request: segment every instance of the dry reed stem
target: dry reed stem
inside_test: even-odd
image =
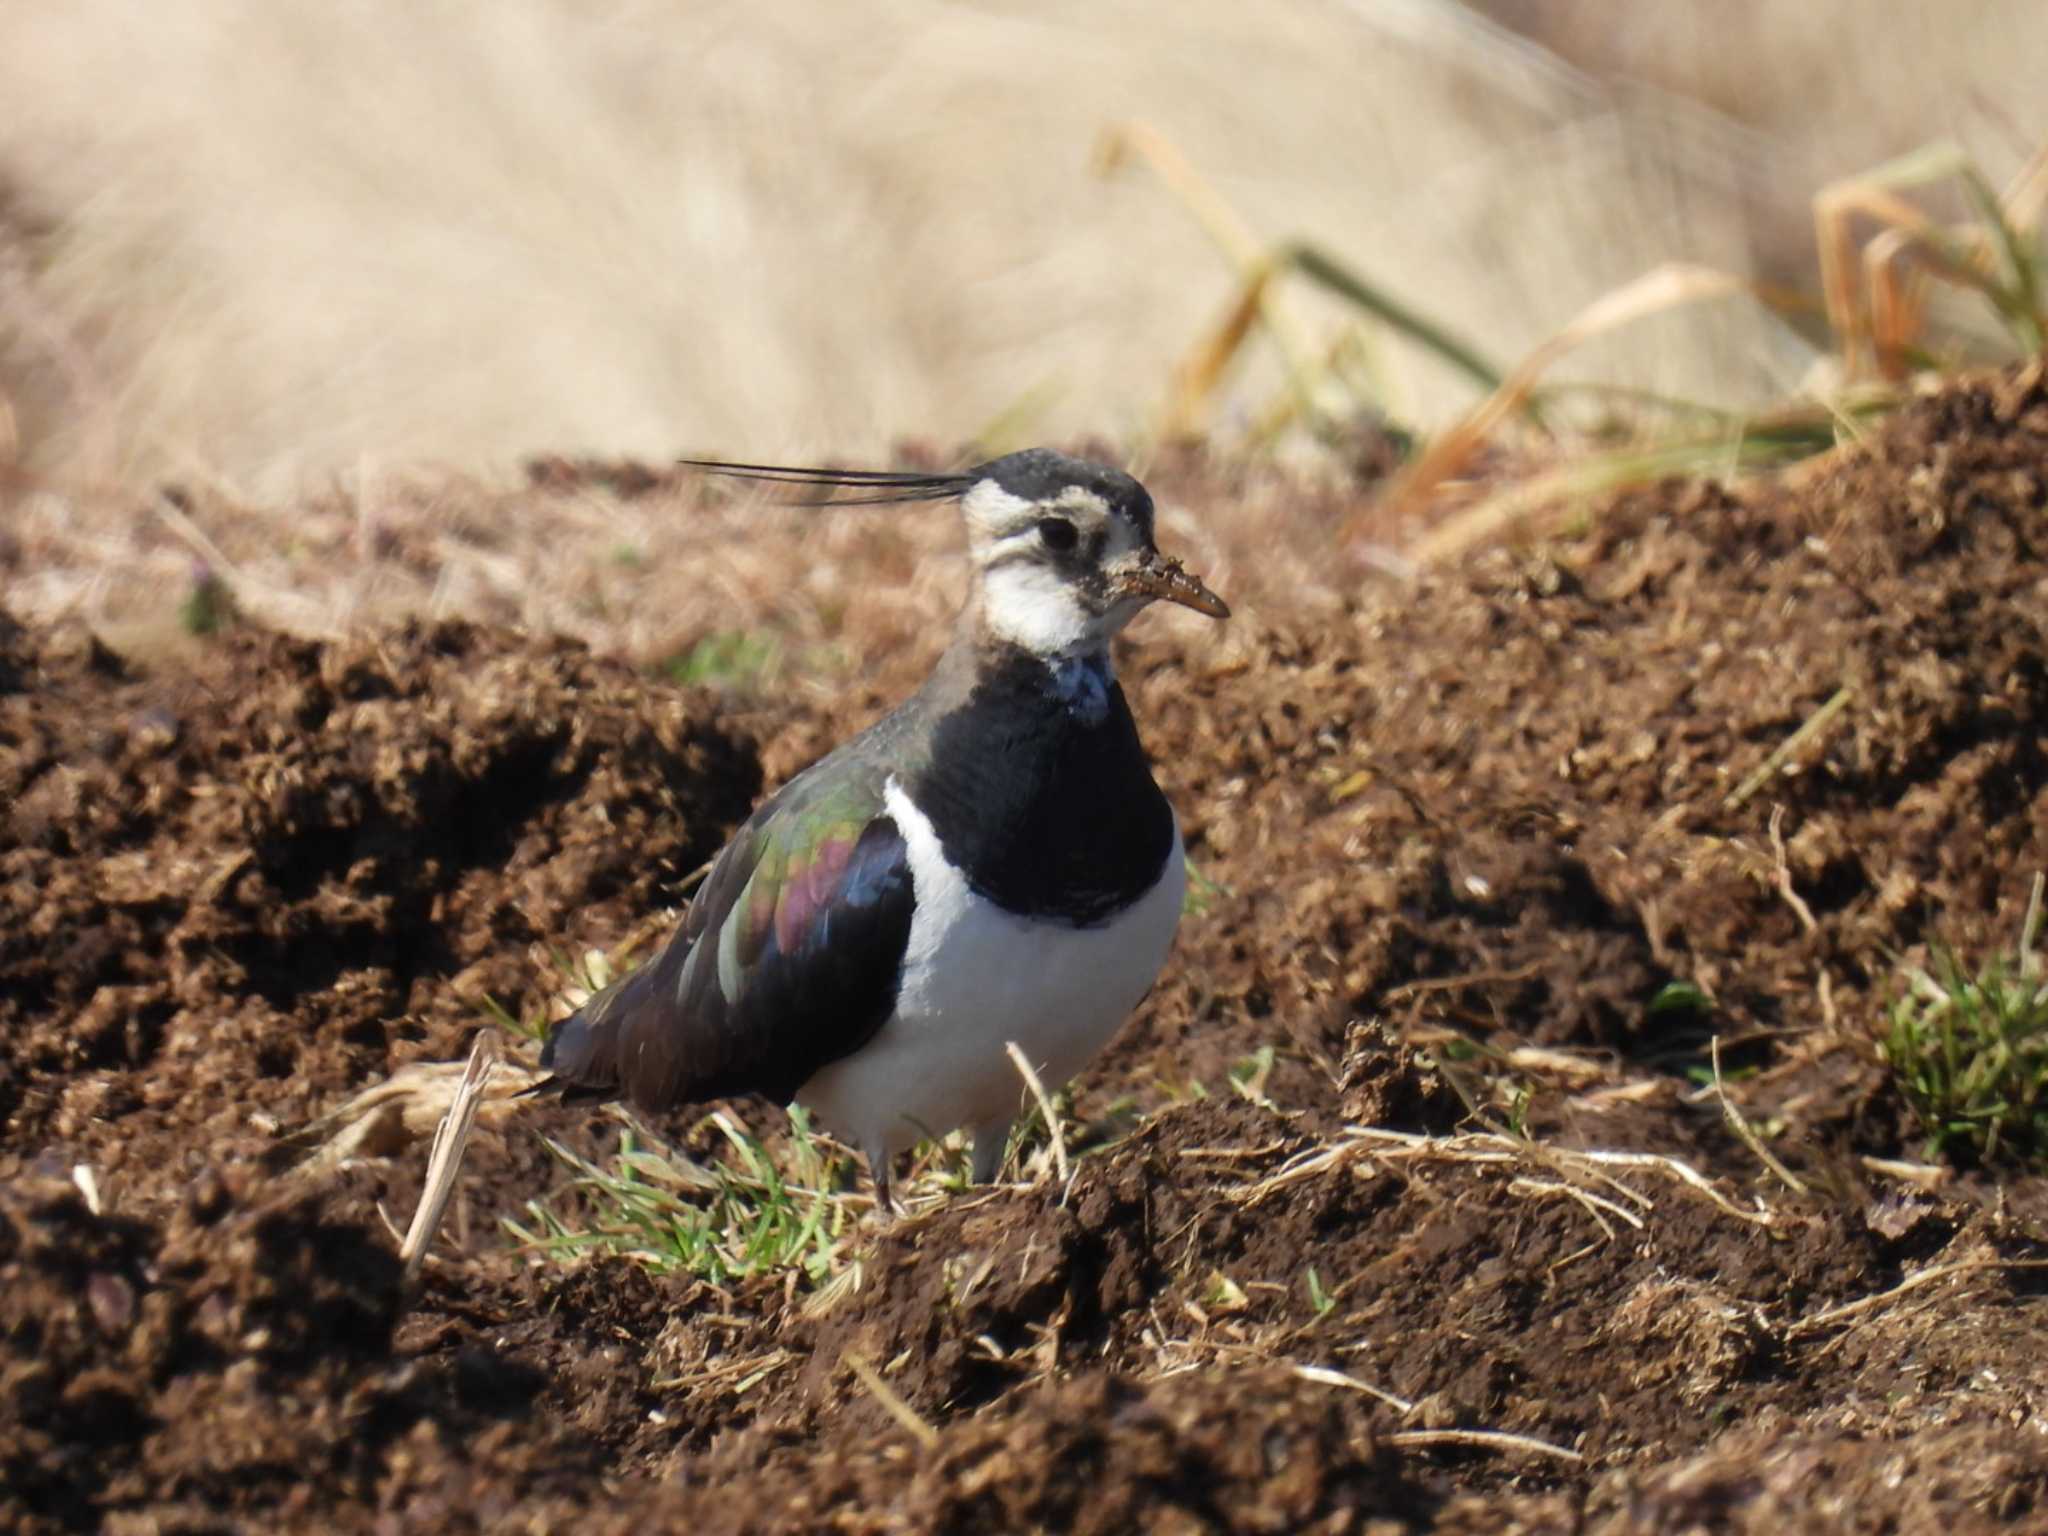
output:
[[[940,1438],[938,1431],[886,1382],[872,1364],[856,1351],[848,1350],[842,1356],[842,1361],[889,1414],[928,1451],[937,1447]]]
[[[1404,1415],[1413,1411],[1415,1404],[1410,1400],[1333,1368],[1297,1364],[1291,1367],[1293,1374],[1303,1380],[1354,1391],[1373,1397]]]
[[[1818,924],[1809,906],[1794,888],[1782,827],[1785,814],[1784,805],[1773,805],[1768,831],[1773,851],[1774,871],[1773,880],[1776,891],[1792,910],[1808,935],[1818,932]]]
[[[1545,372],[1560,358],[1595,337],[1648,316],[1703,301],[1747,291],[1746,281],[1732,274],[1693,264],[1664,264],[1598,298],[1561,329],[1529,352],[1495,391],[1452,427],[1439,434],[1387,493],[1386,502],[1397,514],[1414,510],[1467,463],[1505,418],[1520,408]],[[1347,542],[1359,532],[1356,516],[1339,534]],[[1417,558],[1429,560],[1429,540],[1424,540]]]
[[[96,1172],[89,1163],[74,1164],[71,1170],[71,1182],[78,1190],[90,1214],[96,1217],[103,1214],[105,1206],[102,1192]]]
[[[653,1390],[689,1394],[735,1382],[765,1376],[800,1358],[793,1352],[779,1348],[762,1354],[731,1359],[678,1375],[653,1379],[649,1384]]]
[[[1398,1447],[1423,1447],[1437,1445],[1460,1445],[1484,1449],[1522,1452],[1577,1463],[1584,1461],[1582,1453],[1529,1436],[1499,1430],[1450,1428],[1438,1430],[1409,1430],[1393,1432],[1386,1437],[1386,1443]]]
[[[1063,1185],[1071,1180],[1071,1168],[1065,1146],[1063,1125],[1038,1074],[1017,1042],[1008,1040],[1004,1046],[1045,1120],[1059,1180]]]
[[[1758,767],[1724,798],[1722,810],[1732,811],[1740,808],[1800,748],[1823,732],[1839,713],[1853,701],[1856,691],[1854,685],[1844,685],[1775,748]]]
[[[1501,1451],[1512,1450],[1574,1462],[1584,1461],[1581,1453],[1534,1437],[1487,1428],[1447,1428],[1393,1431],[1384,1438],[1387,1444],[1405,1447],[1419,1447],[1454,1444]],[[1338,1370],[1326,1367],[1295,1364],[1290,1368],[1297,1379],[1369,1395],[1405,1416],[1414,1412],[1416,1403]]]
[[[1957,1275],[1991,1270],[2048,1268],[2048,1260],[1992,1258],[1967,1260],[1934,1265],[1917,1272],[1885,1291],[1827,1308],[1820,1312],[1791,1322],[1785,1330],[1787,1337],[1796,1338],[1856,1318],[1887,1305],[1908,1294]]]
[[[1871,338],[1879,376],[1893,383],[1903,379],[1909,371],[1907,353],[1923,332],[1927,308],[1927,281],[1925,272],[1905,259],[1918,248],[1911,234],[1893,227],[1882,232],[1863,249],[1862,266],[1869,305]]]
[[[1810,1193],[1808,1186],[1788,1169],[1764,1144],[1754,1129],[1726,1095],[1720,1059],[1720,1037],[1717,1033],[1710,1039],[1710,1053],[1713,1077],[1713,1087],[1725,1120],[1756,1157],[1797,1196],[1804,1197]]]
[[[435,1134],[459,1095],[469,1067],[455,1062],[411,1063],[309,1121],[279,1136],[275,1150],[280,1157],[301,1156],[291,1169],[294,1176],[318,1177],[353,1157],[394,1155],[419,1138]],[[497,1062],[489,1099],[503,1104],[539,1080],[543,1074],[515,1062]]]
[[[1865,1154],[1858,1157],[1859,1165],[1871,1172],[1925,1189],[1937,1188],[1953,1178],[1953,1170],[1946,1166],[1915,1163],[1902,1160],[1877,1157]]]
[[[1959,177],[1968,185],[1981,184],[1972,162],[1956,145],[1937,142],[1879,167],[1832,183],[1814,196],[1812,207],[1822,276],[1824,308],[1836,341],[1845,381],[1854,381],[1863,365],[1866,339],[1879,370],[1890,378],[1903,374],[1906,348],[1918,334],[1923,306],[1895,273],[1909,252],[1926,268],[1957,285],[1996,297],[1998,229],[1979,225],[1949,231],[1893,189]],[[2048,146],[2042,147],[2021,168],[2002,195],[1987,194],[1986,224],[1993,215],[2015,231],[2031,228],[2048,196]],[[1885,226],[1857,258],[1852,221],[1860,214]],[[1855,276],[1860,265],[1865,280],[1860,290]]]
[[[1149,123],[1130,121],[1111,126],[1097,139],[1096,168],[1105,177],[1132,160],[1140,160],[1195,218],[1237,271],[1243,286],[1240,307],[1249,306],[1267,326],[1282,354],[1289,379],[1301,408],[1314,415],[1323,415],[1316,388],[1322,372],[1317,360],[1318,350],[1307,329],[1269,280],[1276,266],[1274,255],[1250,226],[1201,175],[1174,142]]]
[[[454,1186],[482,1098],[498,1059],[496,1037],[488,1030],[478,1035],[452,1103],[435,1134],[420,1200],[400,1248],[403,1288],[409,1290],[415,1283]]]
[[[1553,1195],[1571,1199],[1583,1206],[1611,1242],[1616,1235],[1601,1213],[1607,1212],[1637,1230],[1645,1230],[1646,1224],[1641,1217],[1614,1202],[1569,1183],[1520,1177],[1510,1181],[1508,1187],[1511,1192],[1527,1195]]]
[[[1696,1190],[1726,1214],[1750,1224],[1769,1227],[1776,1223],[1768,1210],[1744,1210],[1719,1193],[1713,1185],[1683,1160],[1658,1154],[1588,1150],[1565,1154],[1571,1157],[1609,1166],[1627,1167],[1662,1173]]]
[[[1574,1177],[1598,1181],[1644,1210],[1655,1209],[1653,1200],[1611,1177],[1605,1170],[1617,1168],[1659,1173],[1699,1193],[1727,1215],[1753,1225],[1772,1226],[1775,1220],[1767,1210],[1746,1210],[1731,1201],[1685,1161],[1660,1154],[1596,1149],[1558,1149],[1493,1131],[1434,1136],[1356,1125],[1346,1127],[1335,1140],[1301,1151],[1267,1178],[1223,1189],[1222,1196],[1250,1209],[1287,1187],[1343,1169],[1360,1160],[1376,1158],[1387,1162],[1438,1161],[1486,1165],[1533,1164],[1547,1168],[1568,1182]]]
[[[1214,330],[1200,338],[1174,366],[1163,432],[1169,438],[1198,437],[1206,427],[1211,398],[1261,315],[1276,268],[1271,261],[1264,261],[1253,271]]]

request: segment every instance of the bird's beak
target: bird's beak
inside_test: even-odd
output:
[[[1229,606],[1197,577],[1185,571],[1177,560],[1167,558],[1154,549],[1138,556],[1135,563],[1116,573],[1113,584],[1114,593],[1118,598],[1134,596],[1173,602],[1215,619],[1228,618]]]

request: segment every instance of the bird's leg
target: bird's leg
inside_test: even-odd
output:
[[[972,1179],[975,1184],[985,1184],[993,1182],[1002,1170],[1012,1121],[1006,1118],[998,1122],[990,1122],[977,1127],[973,1134]]]
[[[869,1148],[866,1155],[874,1187],[877,1211],[894,1217],[902,1214],[893,1197],[891,1187],[892,1159],[886,1150],[878,1146]]]

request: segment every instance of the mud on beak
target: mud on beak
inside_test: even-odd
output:
[[[1139,556],[1135,564],[1117,572],[1113,580],[1113,591],[1118,598],[1134,596],[1173,602],[1215,619],[1228,618],[1229,606],[1197,577],[1185,571],[1178,561],[1164,556],[1155,550]]]

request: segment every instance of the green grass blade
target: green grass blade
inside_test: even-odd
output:
[[[2040,352],[2045,345],[2038,251],[2029,249],[2027,242],[2007,218],[1995,192],[1974,164],[1964,163],[1959,176],[2000,254],[2006,281],[1987,291],[2012,327],[2021,346],[2030,352]]]
[[[1299,242],[1282,249],[1281,259],[1315,282],[1359,307],[1466,375],[1489,394],[1501,388],[1505,375],[1469,344],[1314,246]]]

